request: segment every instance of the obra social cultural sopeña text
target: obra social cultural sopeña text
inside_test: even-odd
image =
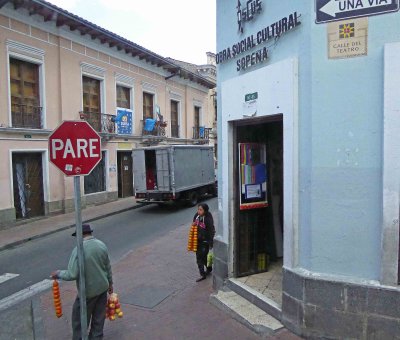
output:
[[[217,53],[216,58],[216,63],[219,64],[226,62],[235,57],[279,36],[287,32],[292,30],[301,24],[297,12],[296,12],[266,27],[255,34],[251,35],[237,43]],[[266,46],[241,58],[236,61],[237,71],[245,70],[250,67],[263,62],[268,58],[268,50]]]

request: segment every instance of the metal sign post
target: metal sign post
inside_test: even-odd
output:
[[[81,330],[81,335],[83,340],[88,340],[87,327],[87,309],[86,304],[85,281],[85,271],[84,262],[83,241],[82,226],[81,205],[81,197],[80,180],[80,176],[74,176],[74,197],[75,207],[76,229],[77,251],[78,258],[79,278],[79,292],[80,308]]]

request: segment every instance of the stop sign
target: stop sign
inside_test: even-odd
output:
[[[101,139],[97,132],[85,121],[64,121],[60,126],[53,131],[49,138],[49,155],[50,161],[66,175],[71,176],[88,175],[100,161],[102,157],[101,148]]]

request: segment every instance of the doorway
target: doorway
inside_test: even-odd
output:
[[[17,219],[26,219],[44,215],[44,203],[43,180],[42,153],[13,153],[12,156],[13,178],[14,200],[14,205]]]
[[[132,159],[132,155],[130,151],[126,152],[117,152],[118,176],[118,197],[121,198],[129,197],[133,196],[133,180]]]
[[[268,296],[268,291],[271,287],[276,291],[274,295],[279,304],[281,297],[279,291],[281,287],[283,256],[283,207],[284,198],[283,158],[283,118],[281,114],[271,117],[260,119],[236,122],[234,130],[234,166],[235,180],[234,184],[236,201],[235,206],[235,245],[236,249],[235,274],[246,284],[252,285],[255,289]]]

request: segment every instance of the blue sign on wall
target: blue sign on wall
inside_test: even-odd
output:
[[[127,109],[117,109],[117,113],[115,121],[117,125],[117,133],[120,134],[127,134],[131,135],[132,134],[133,126],[132,111]]]
[[[399,0],[316,0],[316,23],[323,23],[333,21],[337,21],[352,18],[370,16],[392,12],[399,10]]]

